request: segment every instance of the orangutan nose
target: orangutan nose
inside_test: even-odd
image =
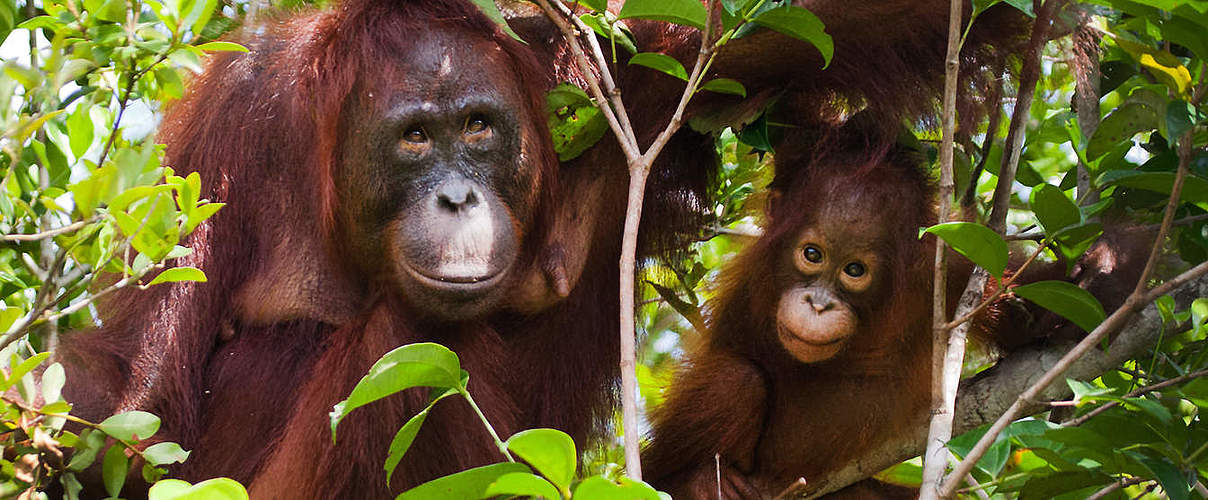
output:
[[[479,198],[472,184],[464,180],[452,180],[441,185],[437,193],[437,203],[438,207],[455,214],[464,212],[476,206],[479,202]]]

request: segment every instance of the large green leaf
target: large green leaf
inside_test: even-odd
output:
[[[825,32],[825,28],[821,20],[807,9],[791,5],[766,11],[755,18],[752,22],[776,31],[813,44],[819,51],[824,61],[823,68],[828,67],[833,56],[834,46],[831,36]]]
[[[1073,284],[1062,281],[1043,281],[1015,287],[1011,291],[1017,295],[1027,299],[1069,320],[1089,333],[1104,320],[1106,315],[1102,306],[1096,298],[1087,291]]]
[[[1170,195],[1176,175],[1172,172],[1150,172],[1119,170],[1105,172],[1099,177],[1098,184],[1103,185],[1114,185],[1142,189]],[[1208,204],[1208,180],[1194,175],[1186,175],[1180,195],[1180,201],[1185,203]]]
[[[406,389],[416,387],[432,387],[444,389],[459,387],[462,372],[457,355],[443,346],[433,343],[417,343],[399,347],[380,358],[357,384],[347,399],[335,405],[330,415],[333,443],[336,438],[336,429],[341,420],[349,413],[355,409]]]
[[[148,500],[247,500],[249,496],[244,487],[234,480],[227,478],[214,478],[191,485],[185,481],[174,479],[161,480],[153,485],[148,492]]]
[[[627,478],[621,478],[618,482],[614,482],[602,476],[592,476],[579,483],[574,492],[573,499],[578,500],[601,500],[624,499],[660,500],[660,496],[655,489],[643,482],[634,481]]]
[[[703,4],[696,0],[627,0],[617,17],[622,19],[633,18],[657,20],[704,29],[707,13]]]
[[[1032,190],[1030,201],[1030,205],[1034,213],[1046,232],[1052,235],[1064,228],[1077,224],[1081,221],[1081,215],[1077,206],[1064,193],[1061,189],[1049,184],[1043,184]]]
[[[555,500],[562,498],[555,486],[542,477],[526,472],[516,472],[501,476],[487,488],[483,496],[492,497],[501,496],[510,498],[515,496],[540,498]]]
[[[673,58],[664,54],[648,52],[643,52],[635,55],[629,60],[628,64],[633,65],[639,65],[654,69],[684,81],[688,81],[688,75],[684,67],[680,62]]]
[[[125,453],[125,447],[119,444],[115,444],[110,446],[105,455],[102,464],[102,478],[105,489],[113,499],[118,497],[125,482],[128,470],[129,459]]]
[[[942,239],[956,251],[964,256],[996,277],[1001,277],[1007,265],[1009,253],[1007,245],[1000,235],[988,228],[978,224],[966,222],[950,222],[929,227],[924,232],[934,234]]]
[[[574,441],[568,434],[555,429],[529,429],[511,436],[507,441],[508,449],[524,460],[561,490],[568,491],[576,469],[577,455]]]
[[[1105,155],[1113,149],[1119,143],[1129,139],[1137,133],[1159,128],[1159,110],[1147,104],[1139,102],[1131,102],[1114,110],[1103,119],[1088,142],[1086,154],[1087,158],[1092,161]]]
[[[562,83],[550,91],[546,97],[547,124],[552,136],[555,150],[558,154],[559,160],[564,162],[576,158],[602,138],[608,131],[608,124],[605,117],[583,90],[571,83]]]
[[[523,464],[508,462],[474,468],[439,478],[422,484],[399,495],[395,500],[458,500],[482,498],[490,485],[506,474],[532,472]]]
[[[156,433],[160,425],[160,418],[144,411],[130,411],[108,417],[98,425],[100,430],[113,437],[127,441],[147,439]]]

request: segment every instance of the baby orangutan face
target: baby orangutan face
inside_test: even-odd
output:
[[[823,204],[816,217],[801,230],[791,246],[786,247],[787,256],[779,263],[784,271],[778,275],[787,278],[777,308],[777,335],[785,349],[799,362],[810,363],[828,360],[840,353],[848,342],[870,326],[862,324],[863,311],[874,309],[883,289],[888,287],[887,260],[884,256],[886,233],[869,206],[860,207],[838,202]]]

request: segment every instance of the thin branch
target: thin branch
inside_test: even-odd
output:
[[[1027,122],[1040,74],[1040,59],[1042,50],[1047,40],[1047,29],[1060,1],[1055,0],[1044,3],[1036,12],[1036,17],[1029,42],[1029,51],[1026,56],[1021,73],[1018,95],[1014,105],[1007,140],[1008,153],[1003,156],[993,200],[993,206],[990,216],[988,226],[1001,234],[1004,232],[1008,207],[1025,135]]]
[[[1190,165],[1192,132],[1184,134],[1179,150],[1179,166],[1159,234],[1149,260],[1137,286],[1119,309],[1114,312],[1071,350],[1035,383],[1021,394],[1005,413],[1001,415],[967,455],[953,473],[955,479],[969,473],[1006,426],[1020,416],[1025,405],[1037,400],[1041,392],[1069,369],[1071,365],[1087,352],[1095,347],[1101,339],[1123,327],[1132,313],[1179,285],[1208,272],[1208,262],[1202,263],[1146,293],[1144,287],[1147,282],[1180,199],[1183,183]],[[951,477],[943,486],[940,496],[950,498],[960,484]]]
[[[934,500],[943,478],[950,454],[943,445],[951,438],[951,428],[960,368],[963,356],[966,328],[952,330],[946,327],[947,247],[943,240],[936,237],[933,285],[931,416],[919,495],[920,500]],[[941,177],[939,193],[939,222],[947,222],[950,217],[954,188],[954,171],[953,166],[956,102],[960,60],[962,0],[950,0],[949,29],[945,69],[946,73],[943,109],[942,140],[940,152]],[[956,364],[956,375],[949,376],[952,362]]]
[[[84,220],[78,221],[69,225],[36,233],[28,234],[11,234],[3,235],[2,239],[6,241],[20,241],[25,242],[42,240],[52,238],[59,235],[76,231],[95,221],[99,218],[95,216]]]
[[[592,95],[618,141],[627,159],[632,159],[642,156],[635,141],[630,140],[632,134],[625,131],[612,107],[607,104],[610,100],[605,96],[596,73],[605,74],[609,72],[606,66],[596,68],[589,62],[579,41],[578,37],[581,32],[572,27],[566,20],[561,13],[553,8],[548,0],[533,0],[540,6],[547,16],[560,30],[564,38],[570,46],[572,54],[583,75],[588,86],[588,90]]]
[[[1142,483],[1148,480],[1146,478],[1134,477],[1133,478],[1123,479],[1117,481],[1097,491],[1092,495],[1087,497],[1087,500],[1098,500],[1106,498],[1113,493],[1122,489],[1125,487]]]
[[[636,133],[629,118],[621,96],[621,90],[615,83],[610,71],[600,71],[599,75],[603,88],[614,108],[622,130],[627,133],[626,140],[635,146],[635,150],[639,149],[636,137]],[[592,54],[595,59],[597,67],[606,68],[609,62],[604,55],[593,30],[584,23],[579,17],[574,15],[566,5],[561,2],[555,2],[563,14],[574,23],[576,27],[584,36],[592,50]]]
[[[1208,375],[1208,370],[1201,370],[1196,372],[1191,373],[1137,389],[1126,394],[1122,398],[1132,398],[1171,386],[1176,385],[1201,377]],[[1064,427],[1074,427],[1079,426],[1094,417],[1110,409],[1119,405],[1120,401],[1111,401],[1095,408],[1081,416],[1060,424]]]

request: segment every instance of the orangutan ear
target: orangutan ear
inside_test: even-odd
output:
[[[764,214],[768,223],[771,223],[775,221],[775,214],[777,214],[783,199],[783,192],[778,188],[769,188],[766,196],[765,209]]]

